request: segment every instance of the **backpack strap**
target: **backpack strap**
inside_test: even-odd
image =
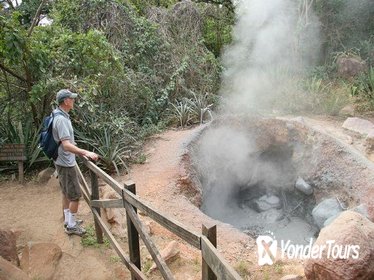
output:
[[[52,110],[51,114],[52,118],[52,130],[53,128],[53,123],[55,116],[59,115],[64,116],[64,115],[63,113],[58,111],[57,112],[53,112]],[[60,140],[58,143],[58,147],[60,146],[61,142]]]

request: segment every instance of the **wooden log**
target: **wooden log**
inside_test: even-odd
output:
[[[98,200],[99,198],[98,178],[96,174],[92,171],[90,171],[91,179],[91,192],[92,190],[91,196],[91,200]],[[104,243],[103,242],[103,233],[101,228],[97,220],[98,219],[94,219],[95,223],[95,229],[97,241],[100,244]],[[92,208],[95,209],[100,216],[100,208],[94,208],[96,207]]]
[[[213,226],[208,228],[204,225],[202,225],[202,233],[211,243],[214,247],[217,247],[217,230],[216,225]],[[205,280],[216,280],[217,278],[213,271],[205,261],[203,257],[202,262],[202,279]]]
[[[157,248],[154,244],[152,240],[143,226],[141,222],[132,205],[125,201],[125,206],[127,215],[130,217],[132,221],[148,250],[151,255],[164,279],[175,279],[171,273],[170,269],[167,266],[165,262],[162,258]]]
[[[139,235],[136,228],[129,215],[126,215],[127,225],[128,238],[129,252],[131,262],[134,263],[141,271],[141,261],[140,252],[139,239]],[[135,184],[130,184],[132,185],[125,185],[125,188],[129,191],[134,194],[136,194],[136,189]],[[129,207],[132,207],[136,215],[137,215],[137,209],[132,206]],[[123,206],[124,208],[125,206],[125,202],[123,197],[122,196]],[[131,275],[132,280],[135,280],[135,275]]]
[[[189,229],[185,226],[177,221],[154,209],[146,202],[130,192],[125,189],[124,195],[124,199],[129,203],[146,214],[151,218],[187,242],[191,245],[198,249],[201,249],[200,240],[200,235]],[[121,196],[124,189],[120,184],[98,167],[83,156],[83,160],[89,169],[94,172],[101,178],[110,186]],[[126,185],[132,184],[131,182],[127,182]]]
[[[132,263],[123,250],[102,219],[99,213],[94,209],[92,209],[92,211],[95,217],[103,231],[106,235],[112,246],[115,250],[122,261],[130,271],[132,274],[136,275],[136,279],[142,280],[143,279],[147,279],[147,277]]]
[[[236,280],[243,279],[239,275],[227,262],[218,252],[216,248],[212,244],[207,237],[201,235],[201,246],[202,256],[204,260],[216,275],[218,279],[226,280]]]

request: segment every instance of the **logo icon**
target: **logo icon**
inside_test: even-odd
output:
[[[273,264],[276,256],[277,250],[277,240],[275,240],[274,236],[270,231],[269,233],[273,236],[271,237],[267,235],[261,235],[257,237],[256,242],[258,249],[258,264],[261,266],[266,264],[271,265]]]

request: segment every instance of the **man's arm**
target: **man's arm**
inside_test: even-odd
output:
[[[73,153],[77,155],[84,156],[88,158],[96,161],[97,160],[99,156],[96,153],[88,151],[84,149],[82,149],[74,145],[67,139],[61,141],[61,144],[66,151]]]

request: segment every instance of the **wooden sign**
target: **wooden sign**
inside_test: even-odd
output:
[[[0,161],[24,161],[26,160],[25,151],[25,145],[23,144],[4,144],[0,146]]]

